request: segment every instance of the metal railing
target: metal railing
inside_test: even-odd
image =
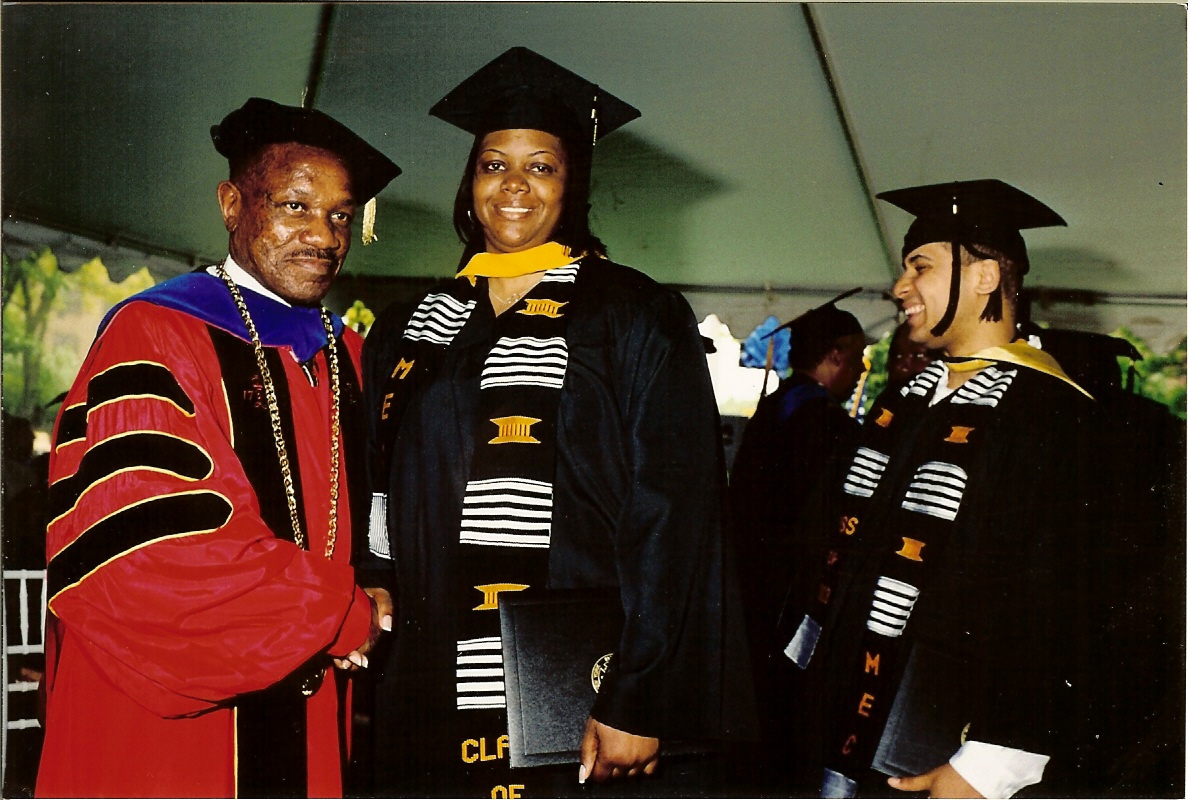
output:
[[[19,604],[14,626],[8,608],[4,609],[8,632],[4,642],[4,657],[6,664],[10,655],[42,654],[45,649],[45,611],[47,603],[47,586],[45,570],[3,570],[5,605],[14,601]],[[6,691],[10,693],[36,691],[39,685],[36,681],[17,680],[7,682]],[[10,730],[40,727],[37,718],[26,719],[5,720],[5,729]],[[30,584],[34,584],[36,588],[31,591]],[[5,702],[6,711],[11,706]]]

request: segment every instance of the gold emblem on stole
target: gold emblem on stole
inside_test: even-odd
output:
[[[471,609],[476,611],[487,610],[497,610],[499,606],[498,603],[498,596],[500,592],[509,591],[521,591],[530,587],[528,585],[505,583],[474,586],[474,588],[483,593],[484,597],[483,603]]]
[[[542,443],[531,435],[531,426],[541,421],[541,419],[521,416],[507,416],[489,420],[498,426],[498,435],[493,439],[488,444],[519,443],[537,444]]]
[[[901,537],[904,544],[901,550],[896,552],[896,554],[913,561],[921,562],[923,560],[920,553],[926,543],[909,537]]]
[[[949,436],[943,440],[951,443],[968,443],[968,435],[976,429],[972,427],[960,426],[953,425]]]
[[[540,315],[555,318],[561,317],[560,308],[568,303],[545,299],[525,299],[526,308],[520,310],[516,313],[527,315]]]
[[[879,416],[875,421],[876,424],[885,428],[889,426],[893,418],[893,414],[889,409],[883,408]]]

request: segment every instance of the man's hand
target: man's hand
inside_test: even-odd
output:
[[[656,738],[638,736],[607,726],[590,717],[587,721],[584,737],[581,746],[581,765],[579,771],[579,783],[584,783],[587,778],[597,782],[603,782],[609,778],[634,777],[640,774],[652,775],[658,765],[660,740]]]
[[[930,797],[939,798],[983,798],[950,764],[946,763],[920,776],[888,779],[888,784],[895,789],[914,792],[927,791]]]
[[[368,666],[367,654],[373,649],[381,634],[392,630],[394,606],[391,596],[387,590],[380,588],[364,588],[365,593],[369,596],[372,614],[371,626],[368,638],[364,644],[344,657],[333,659],[335,666],[343,670],[354,671]]]

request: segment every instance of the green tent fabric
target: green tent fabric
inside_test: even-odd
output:
[[[1186,273],[1185,10],[1172,4],[413,3],[267,4],[12,4],[3,7],[3,204],[6,249],[47,230],[130,249],[162,275],[222,254],[226,243],[213,193],[227,167],[208,142],[208,127],[252,94],[296,105],[304,95],[388,153],[406,171],[379,196],[378,243],[353,249],[346,270],[361,281],[448,275],[459,256],[449,214],[470,138],[426,112],[459,79],[510,46],[524,43],[640,107],[643,118],[597,147],[593,222],[615,258],[685,290],[700,314],[713,310],[741,331],[770,313],[786,319],[848,286],[867,286],[868,326],[892,314],[876,295],[895,277],[900,239],[911,217],[872,199],[877,191],[923,183],[997,176],[1041,198],[1067,218],[1070,227],[1029,233],[1033,267],[1027,285],[1107,301],[1091,312],[1075,305],[1064,315],[1078,326],[1099,329],[1144,315],[1182,332]]]

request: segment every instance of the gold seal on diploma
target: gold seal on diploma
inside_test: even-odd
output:
[[[594,691],[598,693],[603,680],[607,672],[613,653],[608,653],[599,658],[595,663],[591,671],[591,681]]]

